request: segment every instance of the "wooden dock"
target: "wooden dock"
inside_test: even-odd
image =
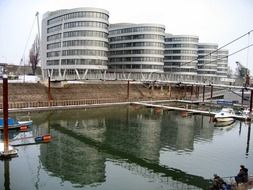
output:
[[[157,108],[169,110],[181,111],[188,112],[195,114],[200,114],[209,116],[213,117],[217,112],[207,111],[203,110],[191,109],[179,107],[168,106],[162,105],[154,104],[143,102],[133,102],[130,104],[137,105],[141,105],[147,107]],[[234,118],[238,120],[246,121],[251,120],[251,117],[247,116],[239,115],[233,115],[233,119]]]

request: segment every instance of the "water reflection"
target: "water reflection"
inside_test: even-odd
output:
[[[87,188],[108,189],[108,184],[112,183],[109,174],[115,165],[130,171],[130,175],[147,178],[146,187],[152,185],[148,182],[159,183],[158,187],[152,189],[162,189],[162,187],[169,189],[206,189],[210,181],[201,176],[211,174],[218,172],[208,168],[203,172],[207,160],[216,164],[215,160],[219,159],[221,164],[229,157],[234,158],[225,151],[230,149],[234,157],[234,148],[240,151],[243,146],[243,152],[236,154],[238,163],[242,163],[238,156],[242,153],[245,158],[245,143],[246,145],[246,156],[250,157],[250,141],[251,127],[249,123],[247,134],[238,125],[227,130],[222,130],[215,128],[208,117],[197,115],[192,115],[182,116],[177,112],[157,110],[151,108],[131,107],[118,107],[116,108],[105,108],[81,110],[46,112],[33,115],[34,125],[31,131],[24,134],[20,133],[16,134],[12,134],[11,138],[16,139],[43,134],[50,132],[53,138],[52,142],[38,146],[38,152],[39,164],[34,166],[37,170],[32,178],[36,178],[36,182],[33,188],[40,189],[43,179],[43,170],[49,175],[58,178],[62,181],[58,188],[61,189],[61,185],[70,182],[73,188]],[[239,141],[227,150],[227,148],[231,143],[226,140],[226,135],[230,134],[229,140],[238,135],[238,128],[244,138],[242,147]],[[140,183],[131,181],[132,185],[138,187]],[[127,178],[125,183],[126,187],[130,181],[127,181],[130,176],[123,176]],[[196,168],[202,171],[195,173]],[[122,173],[115,173],[116,177]],[[244,140],[247,136],[247,144]],[[222,153],[217,155],[217,151]],[[229,171],[229,175],[234,172]],[[113,189],[112,185],[109,189]],[[8,175],[6,179],[8,182]]]
[[[145,171],[146,175],[153,172],[160,173],[160,181],[170,181],[177,180],[179,184],[185,184],[194,185],[202,187],[207,185],[208,181],[200,177],[187,174],[182,171],[164,166],[159,166],[159,153],[161,148],[162,122],[163,113],[155,111],[152,109],[135,109],[131,107],[117,109],[110,109],[105,112],[102,108],[100,111],[94,110],[81,110],[76,114],[63,111],[47,116],[48,120],[47,124],[50,125],[52,135],[54,140],[47,146],[41,147],[41,161],[45,168],[52,173],[51,175],[59,176],[64,180],[71,181],[71,183],[82,186],[93,184],[97,185],[105,182],[105,162],[108,157],[111,159],[119,158],[125,161],[116,161],[123,166],[128,166],[134,163]],[[189,149],[188,143],[192,144],[192,133],[191,128],[186,130],[188,132],[185,136],[185,130],[179,130],[179,134],[177,140],[178,148]],[[185,140],[180,140],[182,134]],[[135,166],[131,170],[139,168]]]
[[[78,140],[67,135],[61,133],[51,128],[51,133],[54,139],[53,141],[46,146],[41,146],[40,150],[41,154],[40,158],[43,165],[48,171],[50,171],[52,176],[59,176],[64,181],[69,181],[73,184],[77,186],[84,186],[84,185],[101,183],[105,181],[105,159],[103,155],[99,153],[99,151],[85,144]]]
[[[194,141],[203,141],[201,142],[210,141],[213,137],[213,127],[210,127],[209,122],[209,118],[208,117],[204,117],[200,115],[193,115],[189,117],[185,118],[186,117],[178,117],[178,112],[167,112],[165,117],[164,117],[162,121],[161,142],[162,148],[165,149],[175,150],[179,152],[183,151],[190,152],[194,150]]]
[[[8,159],[3,161],[4,163],[4,186],[5,190],[10,190],[10,170],[9,172],[10,167],[9,164],[10,160],[9,161]]]
[[[249,154],[250,141],[251,127],[251,122],[248,123],[248,128],[247,141],[246,152],[246,156],[250,155]]]

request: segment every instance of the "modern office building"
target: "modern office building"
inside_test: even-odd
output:
[[[194,79],[199,76],[204,77],[227,77],[228,50],[221,50],[217,51],[219,45],[210,43],[199,43],[199,37],[192,35],[179,35],[165,34],[165,26],[158,24],[143,24],[123,23],[113,24],[109,25],[109,12],[105,10],[96,8],[76,8],[74,9],[67,9],[48,12],[43,15],[42,25],[41,48],[41,67],[43,79],[50,77],[55,80],[82,80],[90,77],[96,79],[107,72],[109,77],[113,74],[116,76],[126,76],[124,73],[130,73],[127,76],[137,78],[149,76],[153,73],[159,78],[161,73],[169,77],[174,77],[173,80],[177,80],[182,77],[182,80]]]
[[[198,57],[197,70],[198,76],[202,76],[215,77],[217,76],[217,53],[218,45],[213,43],[199,43],[198,46]]]
[[[43,15],[42,26],[41,49],[41,56],[43,76],[45,78],[49,77],[56,79],[83,79],[89,71],[95,72],[99,72],[107,70],[108,60],[108,40],[109,12],[105,10],[96,8],[77,8],[75,9],[70,9],[48,12]]]
[[[228,50],[218,50],[217,57],[217,76],[220,77],[226,78],[228,74]]]
[[[165,29],[165,25],[153,24],[142,24],[122,23],[110,25],[109,30],[109,59],[108,72],[120,73],[162,73],[164,65],[164,47]]]
[[[176,73],[184,75],[197,75],[197,68],[198,46],[198,40],[199,40],[198,36],[186,35],[178,35],[166,34],[165,39],[165,47],[164,68],[164,72],[172,73]]]

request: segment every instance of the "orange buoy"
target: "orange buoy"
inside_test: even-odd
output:
[[[28,130],[28,126],[24,125],[25,126],[20,126],[20,131],[27,131]]]
[[[49,134],[45,135],[42,137],[43,141],[50,141],[51,140],[51,136],[52,135]]]

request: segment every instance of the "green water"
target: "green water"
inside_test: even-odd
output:
[[[147,190],[160,189],[208,189],[209,183],[214,173],[224,176],[233,176],[238,172],[240,163],[249,168],[249,174],[253,173],[252,151],[253,151],[251,138],[252,134],[250,124],[237,122],[232,126],[225,128],[215,128],[209,117],[199,115],[181,116],[180,112],[164,111],[160,112],[150,108],[123,106],[125,107],[102,108],[79,110],[33,113],[32,117],[34,124],[31,130],[26,132],[11,131],[10,136],[11,144],[30,143],[34,141],[32,137],[50,133],[53,139],[50,143],[24,146],[17,146],[19,156],[8,161],[0,161],[0,189],[25,190],[38,189],[42,190],[75,189],[92,189],[111,190],[115,189],[128,190],[143,189]]]

